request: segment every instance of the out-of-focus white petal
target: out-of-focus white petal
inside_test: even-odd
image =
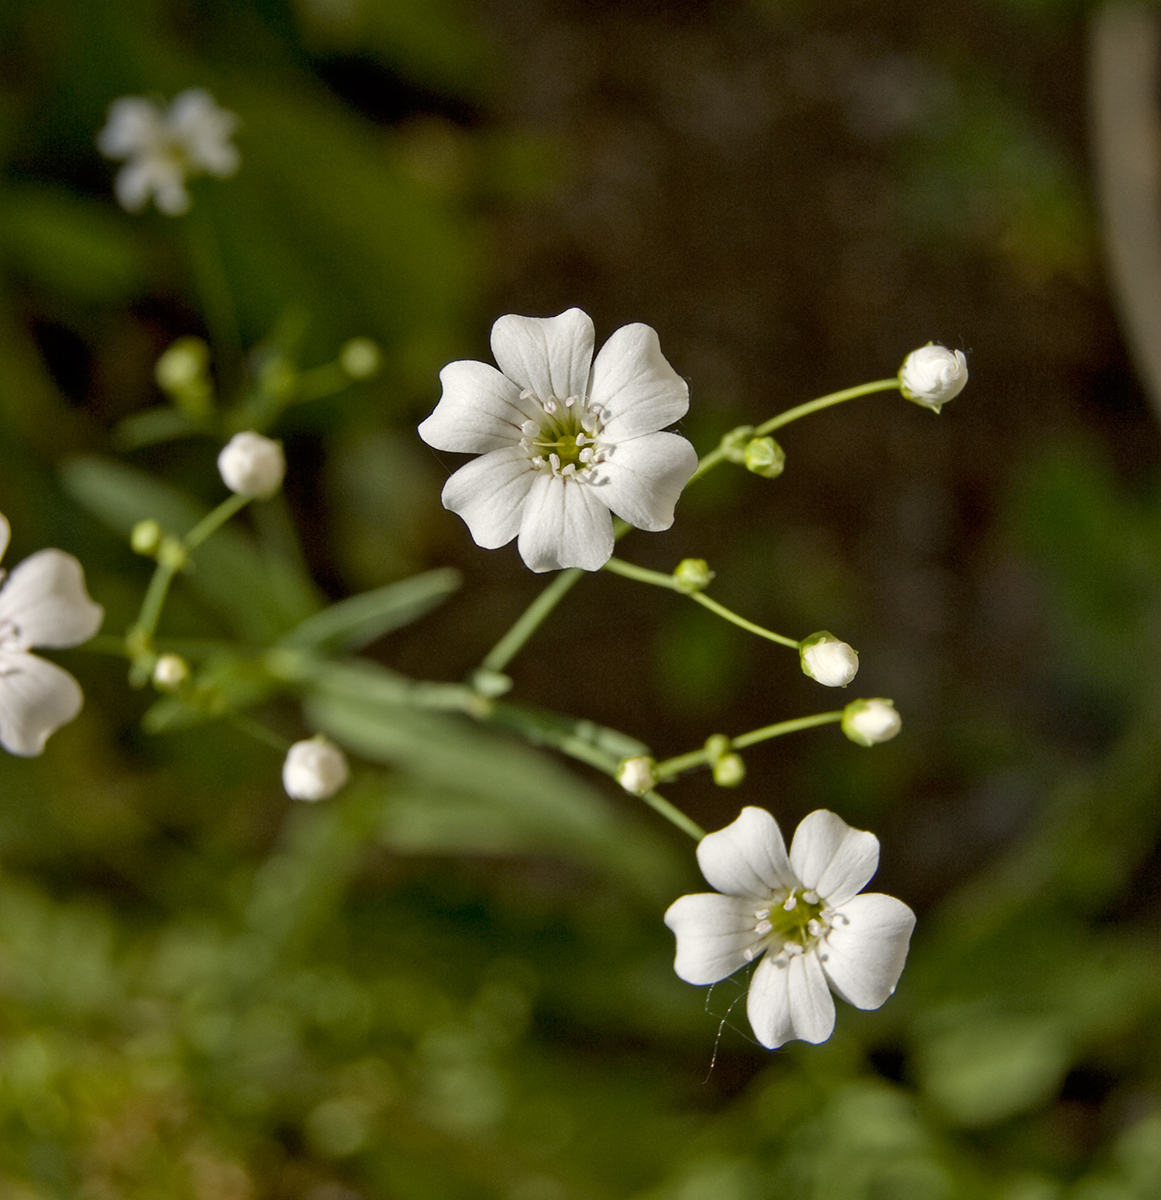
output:
[[[620,328],[605,342],[593,362],[591,396],[593,403],[601,407],[606,435],[616,442],[661,430],[684,416],[689,406],[688,385],[672,368],[661,352],[657,333],[648,325],[637,323]]]
[[[237,150],[229,141],[238,124],[237,115],[220,107],[205,89],[193,88],[180,93],[171,104],[168,115],[169,130],[183,145],[193,166],[219,177],[227,177],[236,171],[240,163],[240,156]]]
[[[33,554],[14,569],[0,591],[0,638],[14,641],[21,647],[58,648],[72,646],[88,640],[96,634],[103,619],[103,609],[90,598],[86,589],[82,566],[76,558],[58,549],[45,549]]]
[[[436,408],[417,428],[421,438],[429,445],[439,450],[480,454],[516,444],[523,437],[521,425],[537,416],[535,402],[520,399],[520,388],[496,369],[484,363],[468,359],[449,363],[440,373],[443,391]]]
[[[445,508],[458,514],[467,524],[474,540],[480,547],[492,549],[506,544],[520,532],[523,508],[537,475],[529,461],[516,446],[492,451],[469,462],[452,474],[444,486],[441,499]]]
[[[0,513],[0,559],[2,559],[7,549],[10,539],[10,525],[5,516]]]
[[[595,337],[592,319],[580,309],[573,308],[552,318],[538,318],[510,315],[500,317],[493,325],[491,343],[494,356],[504,374],[543,401],[554,397],[563,401],[569,396],[586,396]]]
[[[875,893],[856,895],[843,904],[824,943],[819,946],[823,969],[832,988],[842,999],[861,1009],[878,1009],[894,991],[904,966],[916,917],[906,904],[891,896]]]
[[[682,896],[669,907],[663,920],[677,937],[675,972],[681,979],[693,984],[712,984],[730,975],[746,964],[745,951],[759,940],[755,932],[755,911],[737,897],[708,893]]]
[[[776,889],[794,887],[796,881],[779,827],[770,812],[754,807],[745,807],[735,821],[723,829],[707,835],[698,843],[697,858],[703,874],[712,887],[728,895],[764,898]]]
[[[537,472],[524,507],[518,545],[521,556],[528,567],[537,573],[574,566],[591,571],[600,569],[612,555],[614,540],[611,514],[592,488],[575,480]]]
[[[158,210],[168,216],[179,216],[188,211],[191,205],[191,200],[184,183],[184,174],[178,170],[164,172],[156,171],[153,184],[154,198]]]
[[[114,182],[114,191],[119,204],[129,212],[137,212],[142,210],[148,201],[154,189],[156,180],[152,160],[138,160],[128,164],[117,173]]]
[[[805,817],[795,832],[790,851],[790,863],[805,888],[814,890],[832,907],[838,907],[861,890],[877,871],[880,849],[878,839],[871,833],[853,829],[834,813],[827,810],[818,810]]]
[[[644,435],[614,446],[600,467],[602,481],[597,488],[598,495],[611,510],[634,526],[649,531],[667,530],[673,523],[675,503],[697,467],[698,455],[686,438],[672,433],[658,432]]]
[[[0,744],[11,753],[23,756],[34,756],[42,753],[47,738],[59,727],[75,718],[83,705],[83,696],[77,681],[68,673],[54,664],[28,653],[0,651]]]
[[[97,146],[105,156],[112,158],[124,158],[140,153],[153,150],[161,141],[163,134],[163,116],[153,103],[143,97],[122,97],[110,104],[106,124],[97,136]]]

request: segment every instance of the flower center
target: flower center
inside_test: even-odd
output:
[[[522,437],[519,444],[528,454],[533,466],[563,478],[591,479],[594,466],[604,460],[604,451],[598,440],[602,427],[600,407],[591,405],[577,396],[541,400],[526,390],[520,398],[535,400],[541,411],[537,418],[525,421],[521,427]]]
[[[799,887],[776,892],[771,895],[768,906],[756,910],[754,931],[760,939],[744,953],[748,961],[765,951],[775,954],[777,959],[785,961],[794,956],[803,954],[828,933],[838,917],[814,891]]]

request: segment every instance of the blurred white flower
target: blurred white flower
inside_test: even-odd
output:
[[[799,824],[788,855],[776,820],[765,810],[748,806],[731,825],[702,839],[696,854],[704,877],[719,892],[683,896],[665,914],[665,923],[677,936],[675,972],[691,984],[714,984],[763,954],[750,982],[747,1011],[756,1038],[771,1050],[795,1038],[818,1044],[833,1032],[835,1010],[831,992],[860,1009],[877,1009],[893,992],[904,965],[915,918],[907,904],[883,894],[859,894],[878,868],[879,842],[872,834],[852,829],[834,813],[822,809],[809,815]]]
[[[491,346],[500,370],[479,361],[454,361],[441,371],[442,397],[432,414],[418,426],[420,435],[433,448],[481,455],[455,472],[442,490],[443,505],[463,517],[477,545],[495,549],[517,537],[520,556],[534,572],[570,567],[597,570],[609,560],[614,546],[612,513],[643,530],[659,531],[672,525],[676,500],[696,468],[698,456],[685,438],[662,430],[688,410],[688,388],[662,355],[655,330],[639,323],[617,329],[593,359],[594,330],[591,318],[575,307],[553,318],[502,316],[492,327]]]
[[[841,725],[843,732],[850,740],[867,747],[887,741],[895,737],[901,730],[901,718],[892,701],[880,698],[854,700],[844,708]]]
[[[293,800],[317,801],[331,797],[347,782],[349,772],[346,757],[339,747],[321,735],[294,743],[287,754],[282,771],[284,789]]]
[[[957,396],[969,380],[965,355],[959,350],[952,351],[938,344],[929,343],[907,355],[899,372],[900,388],[904,397],[938,412],[944,403]]]
[[[172,653],[167,653],[160,656],[154,665],[152,676],[153,683],[160,690],[170,692],[179,691],[189,681],[191,674],[189,664],[182,656]]]
[[[30,653],[31,648],[64,648],[85,642],[96,634],[103,619],[103,609],[87,595],[82,567],[75,557],[57,549],[45,549],[35,553],[15,567],[0,591],[0,745],[15,755],[29,756],[40,755],[50,734],[76,717],[83,704],[82,690],[73,676],[56,665]],[[10,530],[7,520],[0,514],[0,558],[8,546]]]
[[[285,456],[280,444],[255,432],[247,431],[235,435],[219,454],[218,467],[222,480],[229,489],[239,495],[256,498],[265,498],[274,494],[282,485],[286,468]]]
[[[852,681],[858,671],[858,654],[850,645],[824,631],[811,635],[800,643],[800,660],[803,672],[809,677],[826,686],[833,687],[845,687]]]
[[[626,791],[636,795],[640,795],[656,787],[655,760],[649,757],[641,756],[623,760],[617,771],[616,780]]]
[[[98,148],[109,158],[127,160],[115,179],[114,191],[121,206],[132,213],[143,210],[152,195],[159,210],[171,217],[185,213],[191,205],[185,185],[187,178],[202,173],[224,178],[231,176],[241,163],[238,151],[230,141],[239,121],[236,115],[220,107],[205,89],[196,88],[181,92],[166,109],[143,97],[129,96],[118,99],[109,106],[107,123],[97,136]]]

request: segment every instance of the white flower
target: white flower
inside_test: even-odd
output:
[[[575,307],[553,318],[502,316],[492,327],[491,346],[500,370],[478,361],[454,361],[441,371],[442,396],[434,412],[418,426],[421,438],[437,449],[481,455],[452,474],[442,492],[443,505],[463,518],[477,544],[490,550],[517,538],[523,561],[537,573],[572,566],[596,571],[610,559],[614,545],[612,513],[645,530],[660,531],[672,525],[676,500],[696,468],[698,456],[685,438],[660,430],[682,417],[688,409],[688,388],[662,355],[655,330],[639,323],[617,329],[593,359],[594,327],[587,315]]]
[[[217,460],[220,474],[226,486],[235,493],[247,497],[262,498],[271,496],[281,487],[286,471],[285,457],[280,444],[257,433],[248,431],[236,434],[222,450]]]
[[[901,718],[892,701],[886,699],[874,698],[853,701],[844,708],[841,725],[843,732],[850,740],[867,747],[887,741],[895,737],[901,730]]]
[[[172,653],[167,653],[160,656],[154,665],[152,676],[153,683],[160,691],[177,692],[189,681],[191,674],[189,664],[182,656]]]
[[[54,548],[36,552],[13,569],[0,591],[0,743],[11,753],[24,756],[40,755],[49,736],[62,725],[75,718],[83,705],[82,691],[73,676],[56,665],[30,653],[31,648],[65,648],[85,642],[97,633],[103,618],[103,609],[87,595],[82,566],[73,556]],[[0,558],[8,546],[10,530],[7,520],[0,514]]]
[[[231,176],[238,168],[241,156],[229,140],[238,125],[237,115],[221,108],[206,90],[195,88],[181,92],[166,110],[148,99],[129,95],[115,101],[109,106],[107,123],[97,136],[98,147],[107,157],[128,160],[115,179],[114,190],[121,206],[131,212],[141,211],[152,195],[159,210],[170,216],[186,213],[191,203],[184,181],[200,172],[223,178]]]
[[[952,351],[938,344],[929,343],[924,347],[913,351],[906,358],[899,372],[900,388],[904,397],[938,412],[944,403],[957,396],[969,380],[965,355],[959,350]]]
[[[627,791],[636,795],[640,795],[654,788],[658,784],[654,768],[656,764],[654,759],[644,756],[625,759],[619,766],[616,776],[617,782]]]
[[[788,855],[776,820],[765,810],[748,806],[731,825],[702,839],[696,854],[704,877],[719,892],[683,896],[665,914],[665,923],[677,936],[675,972],[691,984],[714,984],[764,954],[750,981],[747,1013],[756,1038],[771,1050],[795,1038],[818,1044],[833,1032],[835,1010],[831,992],[860,1009],[877,1009],[893,992],[902,971],[915,918],[907,904],[883,894],[858,894],[877,870],[880,843],[872,834],[852,829],[834,813],[821,809],[805,817],[796,832]]]
[[[800,660],[803,672],[809,677],[826,686],[833,687],[845,687],[852,681],[858,671],[858,654],[850,645],[824,631],[812,635],[800,643]]]
[[[349,774],[347,760],[340,748],[321,735],[300,741],[291,746],[283,765],[282,774],[284,789],[292,799],[307,801],[317,801],[331,797],[346,783]]]

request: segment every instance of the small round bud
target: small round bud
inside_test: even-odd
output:
[[[209,363],[209,348],[203,340],[196,337],[189,336],[176,339],[155,363],[155,379],[161,389],[168,393],[185,391],[203,380]]]
[[[726,460],[740,465],[745,462],[745,446],[754,433],[754,426],[738,426],[724,435],[720,444],[721,450]]]
[[[718,761],[730,751],[731,745],[730,739],[725,734],[715,734],[706,739],[704,748],[708,761],[712,764]]]
[[[745,777],[746,771],[743,759],[736,753],[728,753],[721,757],[713,764],[712,773],[715,784],[722,787],[735,787],[741,784]]]
[[[852,647],[828,632],[820,631],[803,640],[799,645],[802,670],[809,677],[826,686],[833,687],[845,687],[852,681],[858,671],[858,655]]]
[[[713,579],[715,574],[704,559],[687,558],[682,560],[674,571],[673,576],[677,590],[684,594],[691,594],[702,591]]]
[[[172,653],[167,653],[160,656],[154,666],[152,674],[152,681],[155,687],[162,691],[177,692],[187,683],[190,677],[190,668],[187,662],[182,656]]]
[[[156,556],[158,562],[173,571],[179,571],[185,567],[189,559],[189,551],[181,539],[172,535],[165,535],[158,546]]]
[[[901,718],[890,699],[875,698],[856,700],[847,705],[843,711],[841,726],[843,733],[854,743],[867,747],[887,741],[895,737],[901,730]]]
[[[134,526],[130,536],[130,546],[135,553],[148,557],[155,557],[162,542],[164,531],[160,523],[153,519],[147,519],[139,522]]]
[[[657,781],[654,769],[656,765],[655,760],[649,757],[641,756],[627,759],[620,764],[616,777],[618,783],[627,791],[637,796],[655,788]]]
[[[282,778],[285,791],[293,799],[313,802],[332,797],[346,782],[349,774],[347,760],[341,749],[326,738],[320,735],[295,743],[289,750],[282,769]]]
[[[340,366],[353,379],[367,379],[377,374],[381,366],[381,352],[375,342],[365,337],[357,337],[350,340],[342,347],[339,357]]]
[[[472,673],[470,680],[472,688],[480,695],[487,698],[496,698],[505,694],[510,691],[513,685],[512,679],[502,672],[485,668],[480,668]]]
[[[236,434],[220,453],[218,459],[218,468],[224,483],[232,491],[241,496],[263,498],[273,495],[282,485],[286,468],[285,458],[280,444],[257,433],[248,431]]]
[[[751,472],[766,478],[774,478],[782,474],[785,466],[786,456],[781,445],[770,436],[753,439],[746,444],[744,455],[745,466]]]
[[[965,355],[959,350],[952,351],[938,344],[928,343],[925,347],[915,350],[906,357],[899,372],[900,389],[905,398],[939,412],[942,405],[959,394],[969,379]]]

